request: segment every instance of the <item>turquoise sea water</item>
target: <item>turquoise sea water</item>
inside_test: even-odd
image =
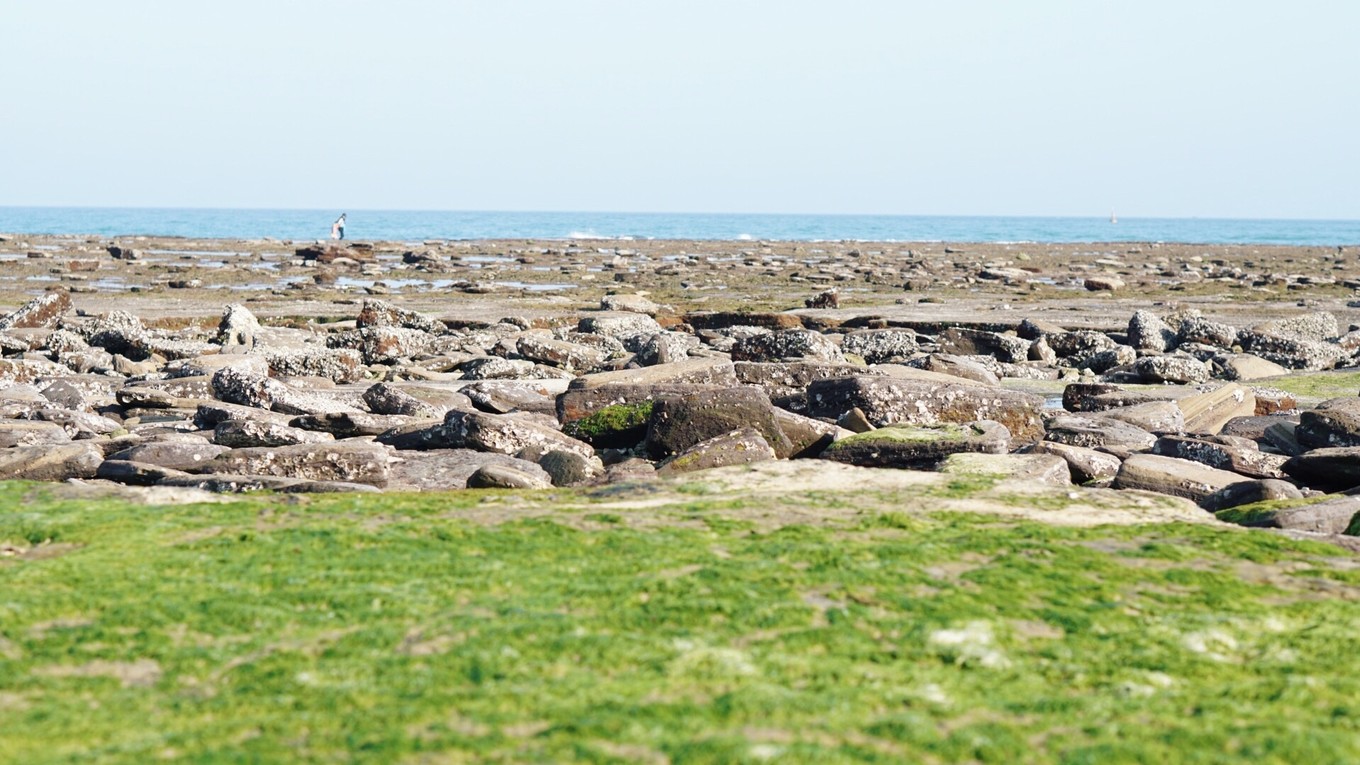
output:
[[[942,216],[551,212],[507,212],[339,210],[0,207],[0,233],[35,234],[147,235],[228,238],[320,239],[328,237],[331,223],[342,211],[348,213],[347,239],[419,241],[427,240],[540,238],[733,239],[999,242],[1088,242],[1111,241],[1286,244],[1335,246],[1360,244],[1360,221],[1163,218],[1121,218],[1114,224],[1107,218]]]

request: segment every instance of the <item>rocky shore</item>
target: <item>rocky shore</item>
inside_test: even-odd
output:
[[[1360,500],[1347,492],[1360,484],[1360,396],[1298,396],[1284,382],[1356,367],[1360,344],[1350,267],[1357,254],[1344,249],[1175,245],[987,245],[718,242],[460,242],[331,244],[0,236],[6,311],[0,322],[0,478],[113,483],[216,491],[357,492],[609,484],[773,460],[858,466],[1151,492],[1183,498],[1235,522],[1334,537],[1360,532]],[[1265,500],[1295,500],[1240,514],[1233,509]]]

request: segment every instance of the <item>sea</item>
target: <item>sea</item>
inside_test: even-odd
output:
[[[347,213],[347,239],[413,242],[479,239],[600,239],[623,240],[672,239],[722,240],[964,242],[1019,243],[1146,242],[1339,246],[1360,244],[1360,220],[954,216],[900,215],[560,212],[484,211],[37,207],[0,207],[0,234],[76,234],[113,237],[141,235],[210,238],[309,240],[328,238],[334,218]]]

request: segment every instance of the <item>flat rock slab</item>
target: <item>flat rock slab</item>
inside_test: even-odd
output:
[[[1035,395],[1003,389],[955,384],[940,384],[878,376],[860,376],[815,381],[808,386],[809,415],[835,420],[853,408],[859,408],[875,426],[906,424],[928,426],[943,424],[966,424],[982,420],[997,421],[1010,432],[1012,447],[1038,441],[1044,434],[1042,419],[1043,399]]]
[[[88,440],[65,444],[14,447],[0,451],[0,480],[18,479],[44,481],[63,481],[74,478],[93,478],[105,457],[99,445]]]
[[[498,453],[484,452],[471,449],[437,449],[425,451],[401,451],[390,466],[388,489],[399,491],[439,491],[467,488],[469,477],[478,470],[487,466],[503,466],[536,476],[545,481],[550,481],[550,475],[535,463]]]
[[[1124,460],[1114,482],[1114,487],[1120,489],[1137,489],[1186,498],[1198,503],[1226,486],[1250,480],[1236,473],[1212,468],[1196,462],[1170,457],[1148,454],[1135,454]]]
[[[932,467],[949,455],[963,452],[1004,453],[1011,436],[999,422],[980,421],[964,425],[952,424],[929,426],[895,425],[842,438],[829,446],[819,455],[823,459],[866,467],[886,467],[916,469]]]
[[[598,373],[581,376],[571,381],[570,389],[593,388],[615,384],[642,385],[673,384],[704,384],[731,387],[739,384],[732,362],[724,359],[705,359],[686,360],[663,365]]]
[[[1041,453],[1027,454],[956,453],[947,457],[939,466],[939,472],[951,475],[971,475],[992,477],[1004,480],[1036,482],[1052,486],[1071,486],[1071,474],[1067,461],[1058,455]]]
[[[1219,517],[1245,526],[1288,529],[1327,534],[1355,534],[1360,531],[1355,519],[1360,512],[1360,496],[1342,496],[1312,504],[1250,513],[1238,513],[1231,510],[1225,512]]]
[[[333,442],[322,444],[306,444],[278,447],[247,448],[231,450],[196,468],[194,472],[216,474],[239,474],[299,479],[313,481],[336,481],[368,484],[380,487],[386,486],[390,475],[390,459],[387,449],[379,444],[364,442]]]

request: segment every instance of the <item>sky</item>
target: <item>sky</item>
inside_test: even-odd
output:
[[[978,215],[1087,215],[1352,219],[1360,217],[1360,104],[1354,79],[1360,72],[1360,2],[1183,0],[863,0],[755,2],[751,0],[325,0],[235,0],[225,3],[143,0],[0,0],[0,104],[0,205]]]

